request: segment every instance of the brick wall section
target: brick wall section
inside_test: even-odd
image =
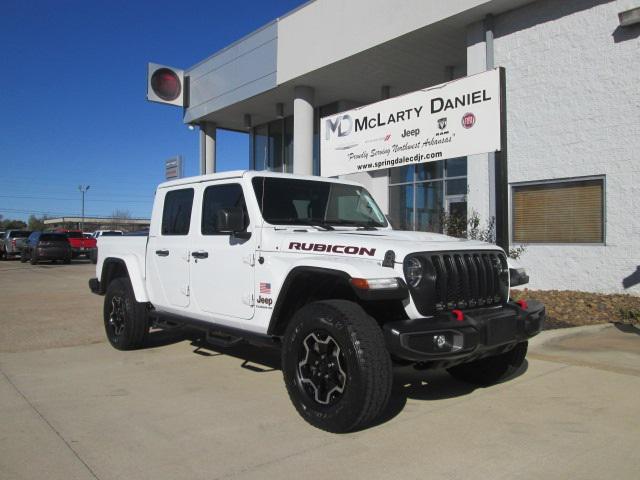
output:
[[[640,294],[640,285],[625,289],[622,281],[640,267],[640,25],[624,30],[618,26],[618,3],[587,0],[543,0],[502,15],[496,19],[495,62],[507,69],[509,183],[597,175],[606,175],[606,246],[574,245],[529,245],[521,262],[530,270],[531,288],[559,289]]]

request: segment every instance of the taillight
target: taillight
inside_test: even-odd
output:
[[[11,242],[12,246],[14,246],[15,248],[16,244],[16,239],[12,239]]]

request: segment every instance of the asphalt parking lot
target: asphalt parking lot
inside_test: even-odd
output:
[[[0,479],[220,479],[313,478],[422,479],[426,478],[557,479],[637,479],[640,471],[640,330],[610,326],[544,333],[534,341],[526,365],[515,378],[494,387],[475,389],[438,372],[425,373],[406,368],[397,369],[393,398],[384,419],[372,428],[352,434],[335,435],[316,430],[300,419],[290,404],[278,368],[278,352],[245,346],[224,352],[201,347],[193,339],[178,335],[157,334],[152,348],[131,352],[117,352],[103,340],[100,297],[88,293],[87,281],[95,265],[76,261],[70,265],[32,265],[0,261]]]

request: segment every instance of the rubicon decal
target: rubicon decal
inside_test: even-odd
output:
[[[346,245],[335,245],[319,243],[289,242],[289,250],[309,251],[331,253],[369,256],[375,256],[376,248],[370,248]]]

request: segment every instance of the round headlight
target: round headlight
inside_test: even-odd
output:
[[[414,288],[418,286],[422,279],[424,274],[424,271],[422,263],[418,258],[412,257],[407,260],[404,265],[405,277],[409,285]]]

